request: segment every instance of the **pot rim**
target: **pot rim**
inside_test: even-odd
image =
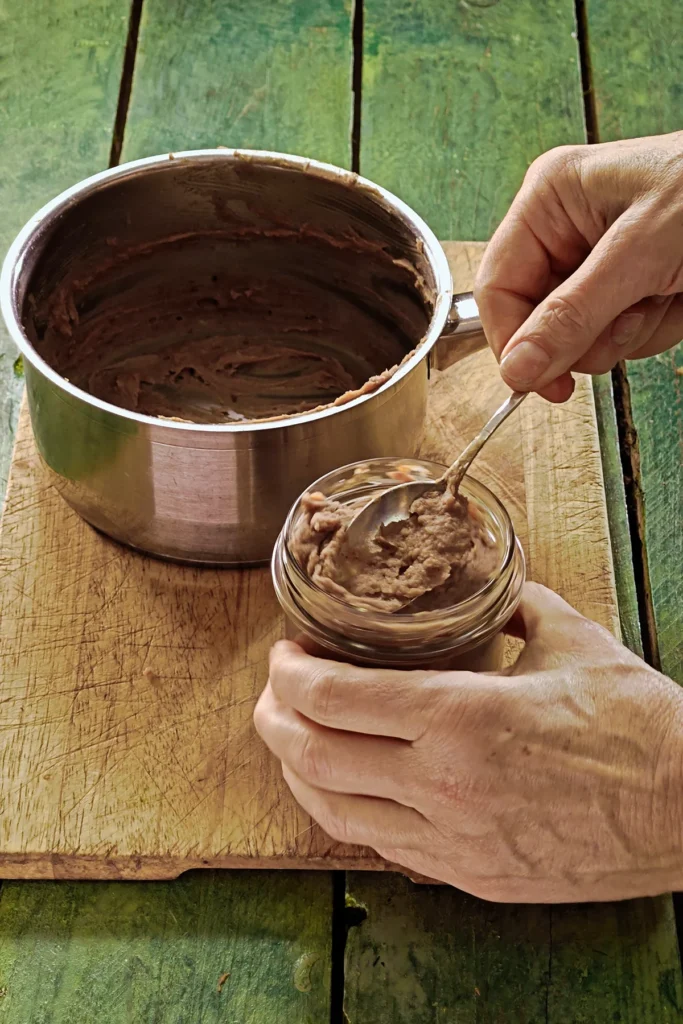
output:
[[[285,426],[316,422],[360,406],[379,395],[390,390],[425,358],[442,333],[450,312],[453,289],[452,277],[445,253],[432,230],[408,205],[386,189],[355,173],[330,164],[299,156],[263,150],[210,148],[166,153],[128,162],[95,174],[68,188],[37,211],[22,228],[7,252],[0,277],[0,309],[12,339],[28,362],[57,388],[95,408],[133,422],[169,431],[228,434],[279,429]],[[22,266],[39,230],[86,197],[113,180],[135,176],[144,169],[178,161],[207,161],[221,159],[267,164],[341,182],[367,194],[377,203],[409,225],[420,240],[436,281],[436,298],[428,329],[413,352],[387,381],[375,390],[339,405],[264,422],[253,421],[225,424],[179,423],[127,410],[99,399],[76,387],[56,372],[37,352],[26,336],[19,319],[16,296]]]

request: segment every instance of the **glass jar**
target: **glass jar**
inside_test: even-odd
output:
[[[487,487],[467,476],[461,486],[461,492],[475,507],[501,555],[496,571],[480,590],[453,607],[430,611],[391,613],[352,606],[320,589],[307,575],[289,549],[292,530],[302,512],[302,495],[291,510],[275,546],[272,561],[272,574],[276,593],[287,620],[287,637],[293,640],[305,635],[323,656],[367,666],[406,668],[459,668],[477,671],[496,671],[502,667],[504,642],[502,631],[518,605],[525,576],[524,556],[506,509]],[[347,466],[323,476],[308,489],[345,503],[374,495],[406,479],[437,479],[446,467],[419,460],[381,458]]]

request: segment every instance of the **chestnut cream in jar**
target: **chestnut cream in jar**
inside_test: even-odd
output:
[[[381,541],[389,553],[393,576],[388,587],[385,575],[378,585],[383,593],[373,594],[374,578],[366,565],[351,565],[355,594],[348,593],[330,568],[337,534],[335,527],[355,510],[377,493],[407,479],[438,479],[445,467],[425,461],[383,458],[346,466],[319,479],[292,507],[274,550],[271,569],[277,596],[286,615],[288,638],[308,637],[324,656],[368,666],[404,668],[425,667],[495,671],[502,667],[504,641],[502,631],[518,605],[525,576],[524,556],[506,509],[488,488],[468,476],[461,484],[458,514],[472,516],[470,550],[459,551],[450,578],[444,579],[438,561],[424,555],[417,565],[396,565],[400,544],[391,535]],[[431,572],[440,572],[435,585],[414,599],[410,584]],[[424,523],[442,535],[448,532],[448,521]],[[414,530],[412,540],[419,555],[423,535]],[[399,538],[405,549],[405,529]]]

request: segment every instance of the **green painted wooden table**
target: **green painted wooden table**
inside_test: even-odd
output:
[[[680,128],[682,43],[679,0],[541,0],[315,0],[132,0],[0,0],[0,247],[4,248],[25,218],[60,189],[111,163],[167,150],[220,144],[291,151],[357,168],[401,195],[425,216],[440,237],[486,239],[501,219],[531,159],[552,145],[655,133]],[[672,898],[572,907],[495,907],[449,889],[417,888],[399,876],[212,872],[187,875],[172,883],[5,883],[0,891],[0,1024],[209,1024],[460,1023],[663,1024],[683,1020],[683,992]],[[595,381],[624,636],[683,683],[683,350],[678,350]],[[5,335],[0,338],[0,475],[4,486],[21,390],[21,368]]]

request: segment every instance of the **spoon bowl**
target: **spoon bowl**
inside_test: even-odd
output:
[[[521,403],[527,397],[527,392],[512,392],[507,399],[443,475],[436,481],[422,480],[399,484],[379,494],[358,512],[347,528],[345,542],[348,547],[358,549],[367,545],[383,526],[408,519],[414,502],[425,493],[444,493],[448,488],[455,495],[458,491],[461,482],[475,457],[494,432]]]

